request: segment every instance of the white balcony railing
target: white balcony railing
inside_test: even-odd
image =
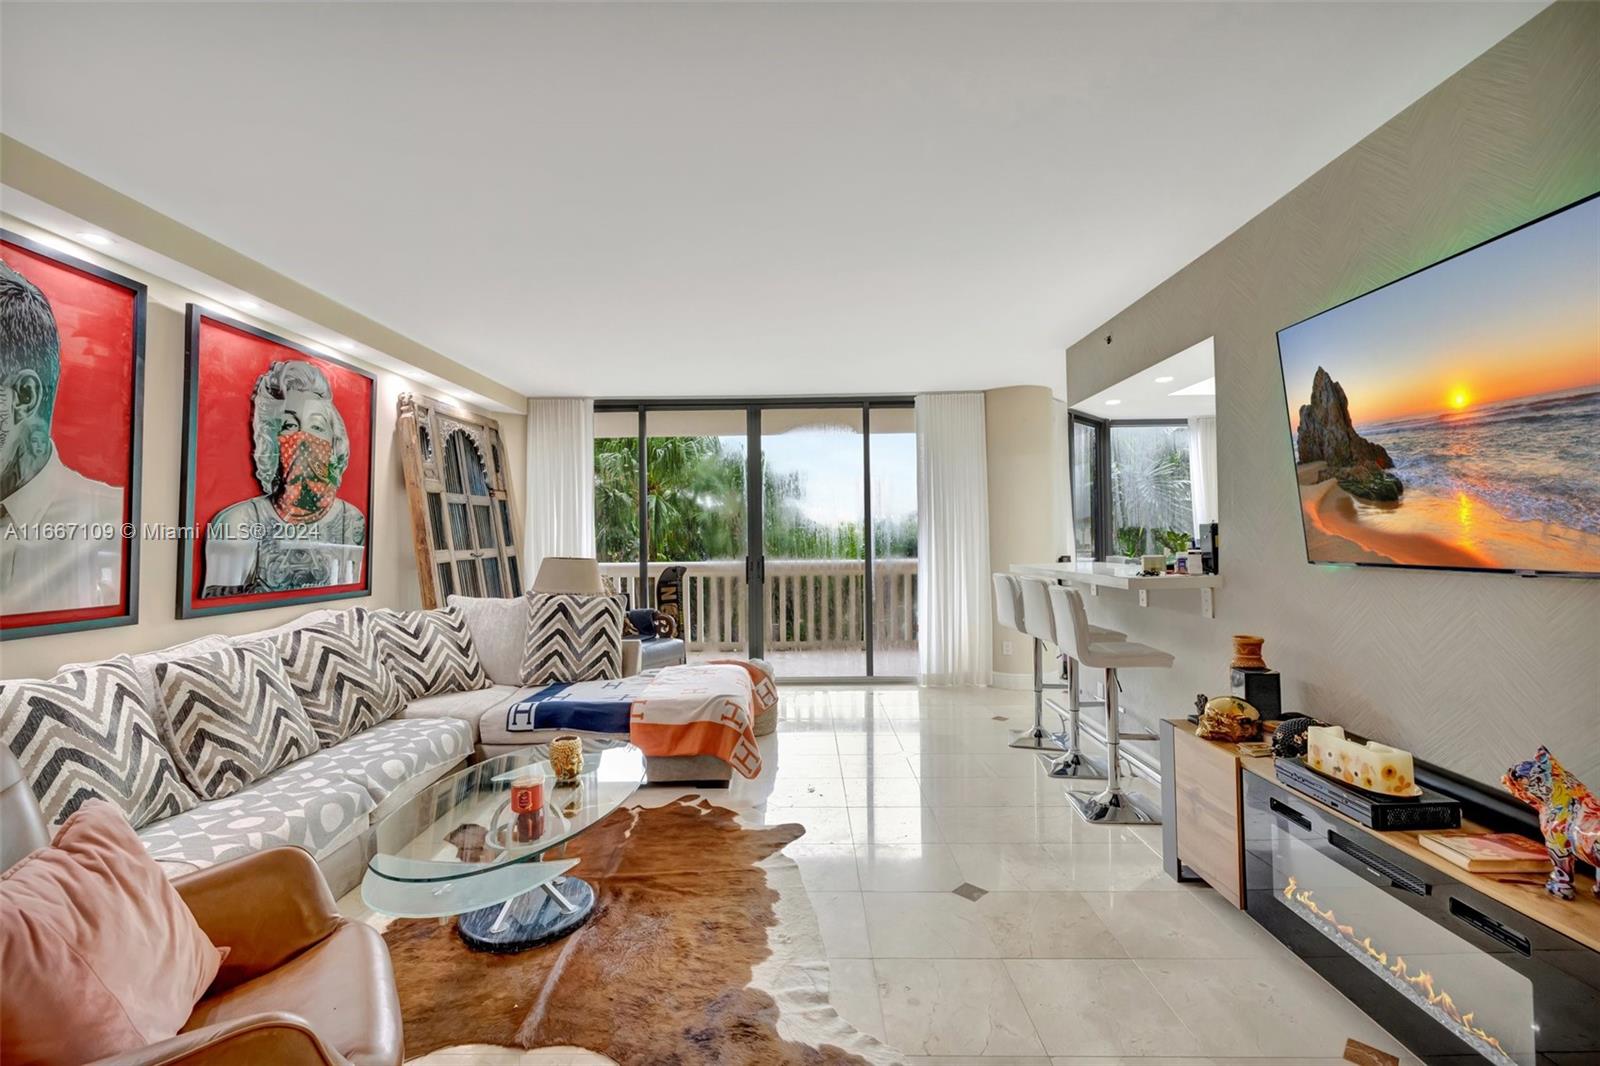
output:
[[[767,649],[796,650],[861,647],[865,638],[865,566],[861,560],[768,560],[766,566]],[[685,616],[684,635],[690,651],[740,651],[747,646],[745,563],[742,559],[675,563],[652,562],[648,569],[652,584],[666,566],[686,566],[682,589]],[[917,638],[916,559],[890,559],[876,561],[874,591],[875,648],[915,648]],[[646,601],[639,594],[639,571],[637,562],[601,563],[601,570],[635,606]]]

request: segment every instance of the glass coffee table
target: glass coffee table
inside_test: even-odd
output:
[[[515,952],[565,936],[582,924],[594,909],[594,887],[568,873],[579,861],[548,855],[608,816],[638,791],[645,774],[644,755],[624,741],[610,742],[597,751],[589,740],[582,774],[575,785],[557,785],[544,746],[534,746],[478,763],[430,785],[379,822],[375,830],[376,848],[362,882],[362,898],[374,911],[398,917],[458,917],[458,934],[472,948],[495,952]],[[544,815],[520,818],[511,809],[512,783],[544,774]]]

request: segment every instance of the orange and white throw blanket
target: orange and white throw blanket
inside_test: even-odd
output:
[[[682,756],[711,755],[728,763],[745,778],[755,778],[763,764],[754,731],[755,714],[776,704],[777,692],[769,674],[759,666],[739,659],[663,668],[650,678],[643,692],[633,700],[630,717],[630,741],[648,756]]]

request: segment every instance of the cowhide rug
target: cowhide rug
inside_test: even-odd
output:
[[[584,926],[563,941],[507,956],[470,951],[457,937],[453,920],[392,920],[383,930],[397,976],[408,1057],[469,1044],[531,1049],[575,1046],[599,1053],[624,1066],[760,1064],[764,1066],[853,1066],[901,1061],[888,1048],[848,1026],[827,1003],[827,968],[812,914],[791,862],[777,853],[804,832],[799,825],[746,828],[729,811],[693,797],[659,807],[622,809],[572,842],[566,855],[583,860],[575,871],[598,890],[595,912]]]

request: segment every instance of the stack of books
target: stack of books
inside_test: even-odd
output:
[[[1472,873],[1537,873],[1547,871],[1552,863],[1542,843],[1517,834],[1503,833],[1484,834],[1462,831],[1422,832],[1416,839],[1427,849]]]

